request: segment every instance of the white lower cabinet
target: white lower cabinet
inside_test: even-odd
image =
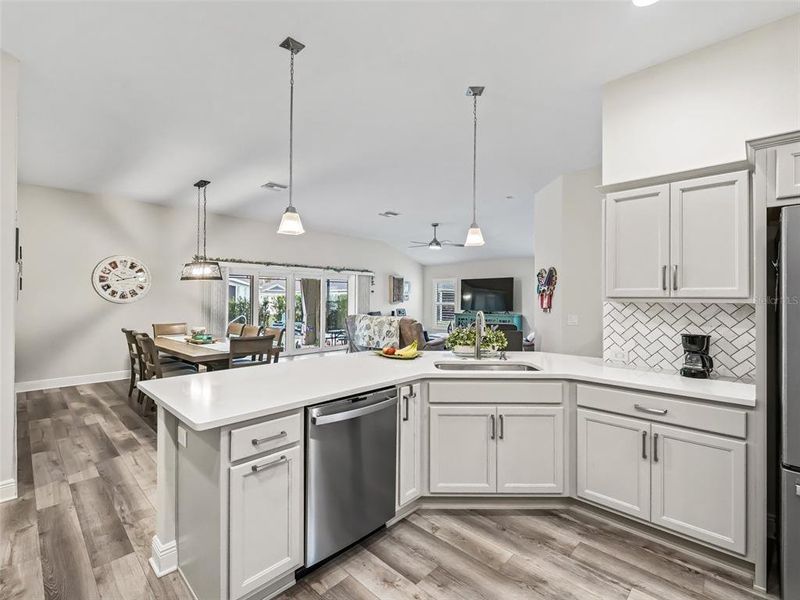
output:
[[[296,446],[267,456],[230,468],[230,531],[229,535],[230,595],[232,599],[242,597],[302,564],[303,560],[303,463],[300,448]]]
[[[421,384],[403,385],[399,388],[398,451],[397,488],[398,492],[397,507],[401,507],[418,498],[422,492],[421,460],[422,446],[421,415],[420,411],[421,401]]]
[[[746,554],[746,442],[739,440],[641,420],[602,413],[579,408],[577,414],[577,472],[578,496],[620,512],[635,516],[665,528],[740,554]]]
[[[577,492],[578,496],[621,512],[644,519],[650,519],[650,465],[648,452],[650,424],[639,420],[578,409],[577,422]]]
[[[563,492],[564,482],[564,440],[563,407],[513,406],[498,406],[497,461],[497,493],[538,494],[557,494]]]
[[[430,405],[430,492],[437,493],[559,494],[564,491],[564,432],[562,407],[510,405],[489,406],[483,405],[445,405]]]
[[[449,405],[431,405],[429,413],[430,417],[430,492],[435,493],[494,493],[496,489],[496,407],[481,405]]]
[[[664,527],[739,553],[745,553],[746,495],[746,442],[707,434],[652,424],[652,508],[651,521]]]

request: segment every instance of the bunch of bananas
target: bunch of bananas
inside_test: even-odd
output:
[[[390,346],[382,349],[385,355],[393,356],[391,355],[402,357],[415,357],[418,353],[418,343],[415,339],[415,341],[401,349],[397,349]]]

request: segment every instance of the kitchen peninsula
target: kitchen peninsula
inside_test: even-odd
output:
[[[392,523],[426,504],[446,499],[450,505],[549,506],[579,502],[607,509],[656,535],[750,565],[758,562],[766,527],[754,515],[757,465],[762,459],[763,444],[746,425],[757,405],[754,386],[733,381],[688,379],[672,374],[613,367],[597,359],[545,353],[509,353],[507,361],[459,359],[448,353],[432,352],[411,361],[389,360],[368,353],[340,355],[140,383],[140,388],[158,404],[158,520],[151,564],[159,576],[178,568],[197,597],[270,598],[295,583],[295,571],[305,566],[304,532],[305,483],[310,406],[381,390],[395,390],[396,450],[395,517],[386,520]]]

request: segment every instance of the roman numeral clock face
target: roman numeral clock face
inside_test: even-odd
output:
[[[95,291],[105,300],[116,303],[128,303],[133,302],[141,298],[151,289],[151,277],[149,269],[139,260],[133,257],[119,255],[106,258],[99,262],[92,273],[92,281]]]

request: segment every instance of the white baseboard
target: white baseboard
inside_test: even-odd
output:
[[[161,577],[177,570],[178,566],[178,558],[176,541],[174,540],[164,544],[160,541],[157,535],[152,537],[151,550],[151,557],[149,560],[150,565],[156,575]]]
[[[4,481],[0,482],[0,502],[4,502],[16,499],[18,494],[17,493],[17,484],[15,479],[9,479]]]
[[[15,386],[16,392],[24,392],[81,385],[103,382],[128,379],[130,376],[130,370],[117,371],[49,379],[17,382]]]

